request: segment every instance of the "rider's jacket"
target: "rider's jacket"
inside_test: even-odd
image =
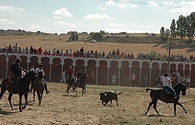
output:
[[[22,68],[16,63],[15,63],[11,65],[11,71],[14,75],[16,77],[21,77],[22,75]]]
[[[37,68],[35,70],[36,73],[41,73],[39,72],[43,73],[45,71],[43,69]]]
[[[81,77],[83,73],[82,72],[78,72],[80,73],[77,73],[77,78],[80,78]]]
[[[68,72],[68,74],[73,74],[74,70],[73,69],[69,69]]]

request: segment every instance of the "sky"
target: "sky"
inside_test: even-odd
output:
[[[0,29],[20,29],[30,31],[41,31],[51,33],[67,33],[68,31],[91,32],[97,32],[101,30],[114,33],[118,32],[139,33],[159,33],[161,27],[169,28],[172,19],[178,19],[178,15],[188,15],[192,12],[195,12],[195,0],[155,0],[0,0]]]

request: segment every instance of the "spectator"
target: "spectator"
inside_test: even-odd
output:
[[[65,68],[62,74],[62,78],[61,83],[66,83],[66,71]]]
[[[82,56],[84,56],[84,51],[83,46],[80,50],[81,57]]]
[[[112,85],[116,85],[116,79],[117,77],[115,73],[113,73],[112,78]]]
[[[40,48],[42,47],[38,48],[38,54],[42,54],[42,48]]]
[[[34,50],[32,46],[30,48],[30,54],[33,54]]]
[[[25,52],[27,54],[29,54],[29,50],[28,47],[26,47]]]

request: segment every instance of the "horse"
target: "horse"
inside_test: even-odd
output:
[[[37,93],[38,98],[39,102],[39,105],[41,105],[42,96],[44,91],[44,81],[42,80],[43,76],[43,73],[41,72],[37,74],[39,75],[38,76],[35,81],[34,85],[32,85],[33,93],[33,101],[35,101],[35,90]]]
[[[73,73],[70,73],[67,78],[66,81],[67,85],[67,89],[66,90],[67,94],[69,94],[69,91],[73,84],[74,84],[75,80],[75,79],[72,74]]]
[[[150,95],[150,96],[152,100],[149,104],[149,105],[146,112],[145,113],[146,116],[149,111],[151,106],[153,105],[153,107],[157,114],[160,115],[156,107],[157,103],[158,99],[159,100],[166,103],[173,103],[174,105],[174,115],[176,115],[176,105],[178,105],[183,108],[184,112],[187,113],[187,112],[184,107],[180,102],[179,104],[180,94],[182,91],[182,95],[185,96],[186,94],[186,92],[187,84],[177,83],[179,84],[175,85],[174,89],[176,93],[176,99],[171,99],[171,101],[169,96],[168,98],[168,95],[161,89],[156,90],[148,88],[147,87],[146,91],[151,90]]]
[[[14,110],[14,108],[12,104],[11,99],[13,94],[19,94],[19,111],[22,112],[22,109],[26,108],[27,102],[28,104],[28,99],[29,85],[31,82],[34,83],[36,75],[37,74],[33,71],[29,71],[24,77],[20,79],[18,85],[17,89],[18,87],[18,92],[16,93],[14,93],[15,86],[13,82],[12,83],[11,78],[7,78],[3,80],[0,86],[1,86],[0,101],[2,97],[6,91],[7,89],[9,93],[9,95],[8,99],[11,109]],[[25,104],[22,108],[22,98],[23,94],[25,97]]]
[[[87,73],[83,73],[77,81],[73,83],[75,84],[72,85],[73,91],[74,92],[78,93],[77,92],[76,89],[77,87],[82,88],[82,97],[84,93],[85,95],[86,91],[86,81],[88,77]]]

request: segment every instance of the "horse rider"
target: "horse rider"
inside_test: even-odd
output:
[[[35,66],[33,64],[30,69],[30,71],[34,71],[35,73]],[[31,93],[34,86],[34,83],[32,83],[30,91]]]
[[[72,66],[69,66],[67,78],[68,78],[71,74],[74,79],[74,70]]]
[[[43,68],[43,65],[40,64],[38,67],[38,68],[35,69],[35,71],[37,74],[42,73],[42,77],[46,76],[45,75]],[[46,82],[44,78],[40,78],[42,79],[38,79],[39,81],[44,82],[45,90],[46,90],[46,94],[50,93],[49,92],[47,88],[47,86]]]
[[[174,99],[173,98],[175,99],[176,98],[176,94],[174,89],[173,89],[171,84],[172,82],[169,78],[167,73],[165,73],[163,77],[162,75],[161,78],[163,83],[163,87],[162,88],[165,93],[172,96],[171,97],[170,99]]]
[[[77,76],[76,83],[80,84],[80,80],[82,75],[83,75],[84,71],[83,73],[83,69],[79,69],[81,70],[77,73]]]
[[[22,72],[23,68],[20,67],[20,65],[22,61],[19,57],[18,59],[16,59],[15,63],[11,65],[11,71],[13,75],[14,89],[15,87],[14,91],[16,94],[17,90],[18,84],[20,80],[22,77]]]

